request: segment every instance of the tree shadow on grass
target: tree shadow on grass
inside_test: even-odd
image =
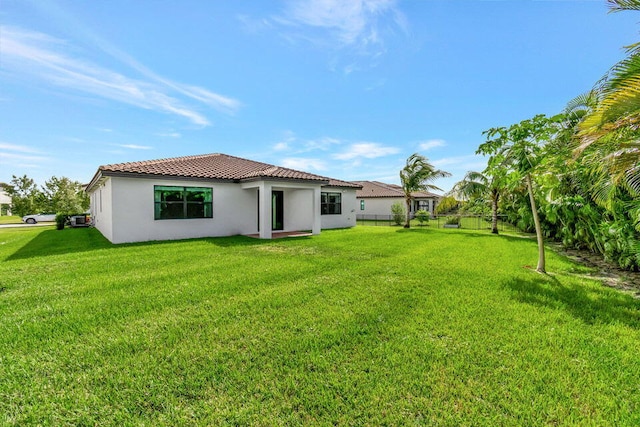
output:
[[[54,230],[46,230],[39,233],[26,244],[5,259],[7,261],[54,255],[79,253],[112,247],[114,246],[95,229],[81,228],[76,229]]]
[[[119,248],[135,246],[141,247],[173,244],[186,241],[184,240],[171,240],[128,243],[115,245],[108,241],[96,228],[79,228],[78,229],[46,230],[38,234],[26,244],[4,260],[9,261],[49,256],[79,254],[97,250],[115,250]],[[191,239],[186,240],[195,242],[205,241],[219,247],[255,246],[273,243],[275,240],[265,240],[255,239],[245,236],[231,236],[229,237],[218,237]],[[296,237],[300,239],[305,237]]]
[[[621,323],[636,329],[640,329],[640,301],[628,295],[609,288],[599,288],[584,284],[577,284],[563,283],[554,277],[542,276],[538,278],[524,279],[512,279],[506,283],[506,287],[512,290],[514,299],[521,302],[547,308],[562,310],[590,325],[599,324]]]

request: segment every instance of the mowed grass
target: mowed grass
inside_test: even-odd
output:
[[[5,224],[21,224],[22,222],[21,217],[15,216],[0,216],[0,225]]]
[[[400,229],[389,227],[359,227],[347,230],[331,230],[314,237],[265,241],[238,237],[111,246],[95,229],[0,229],[0,425],[170,425],[453,425],[486,426],[543,425],[640,425],[640,301],[586,278],[587,270],[549,252],[547,277],[533,272],[537,253],[534,240],[464,230]]]

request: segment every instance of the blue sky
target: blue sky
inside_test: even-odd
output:
[[[0,11],[0,182],[10,182],[11,176],[27,174],[41,184],[55,174],[87,183],[101,164],[220,152],[346,180],[376,180],[398,184],[398,173],[408,156],[417,151],[454,176],[435,182],[446,191],[469,170],[481,170],[486,162],[473,154],[488,128],[515,123],[539,113],[556,114],[569,100],[588,90],[625,54],[623,47],[638,40],[640,13],[608,13],[605,1],[428,1],[408,0],[190,1],[79,1],[3,0]]]

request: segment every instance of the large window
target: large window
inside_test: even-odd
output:
[[[155,203],[154,216],[156,220],[167,219],[212,218],[212,188],[192,187],[160,186],[154,186],[154,199]]]
[[[329,193],[321,192],[321,214],[341,214],[341,193]]]

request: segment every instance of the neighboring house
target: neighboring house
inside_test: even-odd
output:
[[[253,234],[265,239],[271,239],[273,232],[309,231],[318,235],[322,229],[351,227],[356,225],[356,191],[360,185],[223,154],[208,154],[192,156],[100,166],[86,189],[91,201],[90,212],[95,226],[108,240],[115,243]]]
[[[0,183],[0,216],[5,215],[10,216],[11,212],[12,198],[8,195],[4,189],[4,183]]]
[[[401,202],[406,210],[406,203],[404,193],[401,186],[393,184],[388,184],[375,181],[353,181],[353,183],[362,187],[356,191],[356,196],[358,200],[358,205],[357,215],[359,219],[391,218],[391,206],[397,202]],[[433,214],[441,196],[428,192],[414,192],[410,212],[412,216],[418,210],[422,209]]]

